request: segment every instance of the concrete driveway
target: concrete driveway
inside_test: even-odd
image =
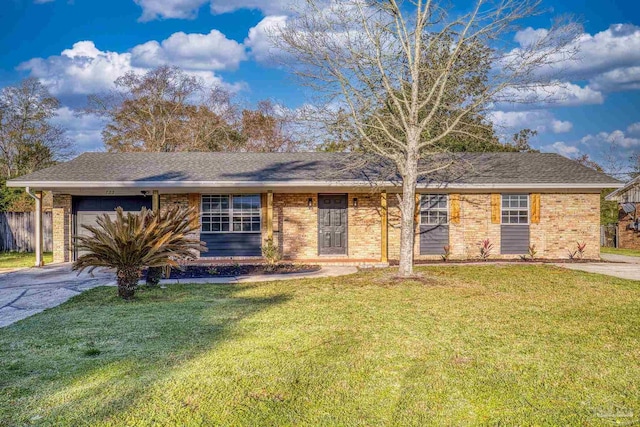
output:
[[[640,257],[627,256],[611,254],[601,254],[601,258],[608,262],[597,263],[599,262],[589,263],[563,263],[557,265],[565,268],[593,273],[597,273],[629,280],[640,280]]]
[[[38,268],[28,268],[10,272],[0,273],[0,327],[4,327],[17,321],[49,308],[57,306],[83,291],[94,287],[115,284],[115,277],[113,272],[105,269],[96,269],[93,277],[86,273],[79,274],[71,271],[71,264],[59,264]]]

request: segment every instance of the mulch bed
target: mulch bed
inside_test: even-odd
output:
[[[170,279],[206,278],[213,277],[229,277],[233,276],[281,274],[302,273],[314,272],[320,270],[320,265],[311,265],[283,263],[270,268],[266,265],[262,264],[240,264],[218,265],[198,265],[184,266],[182,270],[171,269]]]

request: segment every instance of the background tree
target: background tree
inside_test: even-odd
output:
[[[606,196],[615,190],[613,187],[608,189],[602,189],[600,197],[600,219],[601,225],[609,225],[618,223],[619,213],[619,207],[617,202],[606,200]],[[582,165],[599,172],[605,173],[604,168],[598,163],[590,158],[589,154],[583,154],[574,158],[575,161]]]
[[[242,113],[241,123],[244,140],[244,150],[252,152],[271,152],[294,151],[300,147],[300,140],[294,139],[292,132],[288,127],[293,119],[289,118],[284,110],[277,111],[278,106],[269,100],[259,101],[256,110],[245,109]]]
[[[269,101],[261,101],[255,110],[240,107],[229,91],[219,87],[208,87],[201,80],[175,67],[161,66],[142,75],[130,72],[115,81],[115,89],[107,94],[90,96],[87,111],[108,118],[108,123],[102,133],[106,148],[110,151],[124,152],[135,151],[165,152],[186,151],[289,151],[297,148],[298,143],[288,131],[286,117],[276,111],[276,105]]]
[[[36,78],[29,78],[13,86],[5,87],[0,93],[0,180],[2,184],[0,195],[0,210],[4,211],[17,209],[24,210],[32,206],[32,200],[20,189],[8,189],[5,184],[6,180],[50,166],[69,157],[72,153],[71,146],[64,129],[51,123],[60,104]]]
[[[567,59],[568,48],[579,30],[574,24],[557,24],[537,40],[515,50],[502,40],[512,33],[516,23],[537,13],[540,0],[503,0],[499,2],[476,0],[471,12],[453,15],[442,0],[414,0],[410,2],[362,0],[327,3],[321,0],[308,0],[294,18],[272,32],[272,40],[284,53],[283,57],[293,59],[289,65],[315,92],[326,95],[325,102],[339,102],[349,114],[349,124],[360,139],[363,151],[393,162],[401,179],[402,196],[398,198],[401,213],[400,276],[410,276],[413,271],[415,193],[418,181],[455,164],[455,155],[442,162],[443,141],[450,136],[477,138],[478,117],[497,102],[512,101],[526,93],[528,100],[550,81],[536,69]]]

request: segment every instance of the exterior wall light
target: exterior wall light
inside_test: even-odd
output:
[[[308,208],[311,209],[313,206],[313,200],[312,198],[308,198],[307,203]]]
[[[353,208],[357,208],[358,206],[358,198],[353,198]]]

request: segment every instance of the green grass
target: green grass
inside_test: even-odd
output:
[[[35,253],[15,252],[0,252],[0,268],[9,268],[30,267],[34,266],[35,262]],[[45,252],[43,256],[45,264],[53,262],[53,256],[51,252]]]
[[[640,250],[631,249],[615,248],[605,247],[601,247],[601,253],[613,254],[631,256],[640,256]]]
[[[391,270],[378,270],[347,277],[236,285],[179,285],[139,293],[135,302],[117,300],[114,288],[97,288],[74,298],[69,302],[0,330],[0,425],[105,425],[132,426],[155,425],[480,425],[607,425],[640,420],[640,283],[544,266],[447,266],[419,268],[426,280],[394,282]]]

